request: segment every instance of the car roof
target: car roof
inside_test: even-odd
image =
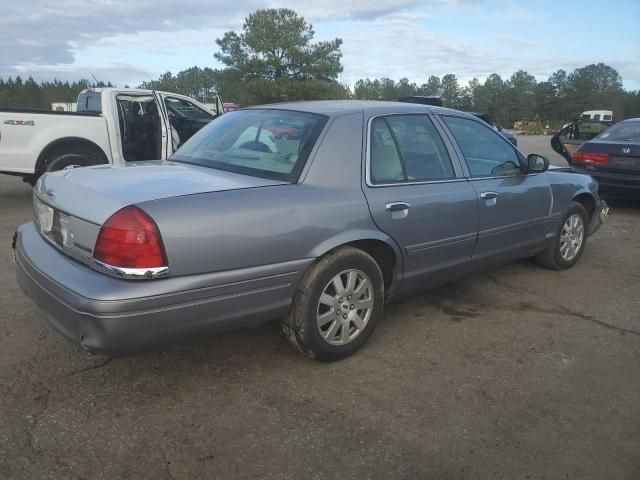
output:
[[[638,118],[632,118],[626,119],[619,123],[632,122],[640,122],[640,117],[636,117]]]
[[[463,112],[447,108],[428,105],[391,101],[359,100],[321,100],[317,101],[309,101],[291,102],[261,105],[250,107],[250,109],[276,109],[289,110],[312,113],[330,116],[339,116],[351,113],[356,113],[360,112],[369,114],[394,113],[447,113],[465,116],[470,116]]]

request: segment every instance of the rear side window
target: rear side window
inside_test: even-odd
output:
[[[370,178],[373,184],[381,184],[449,179],[455,177],[455,173],[445,145],[430,119],[423,115],[393,115],[395,116],[379,117],[373,120],[371,130],[371,163]]]
[[[92,112],[101,113],[101,92],[84,92],[79,94],[77,101],[76,112]]]
[[[451,131],[460,148],[472,176],[499,176],[514,175],[520,172],[520,163],[517,153],[510,143],[492,129],[477,121],[465,118],[448,116],[442,116],[442,118]]]

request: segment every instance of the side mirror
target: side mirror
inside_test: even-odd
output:
[[[544,156],[537,154],[529,154],[527,157],[527,164],[529,172],[535,173],[539,173],[543,172],[547,170],[549,166],[549,160]]]

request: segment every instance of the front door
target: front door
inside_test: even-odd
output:
[[[475,190],[463,176],[461,165],[456,161],[450,143],[448,148],[429,115],[387,115],[373,118],[370,123],[366,175],[365,194],[374,220],[378,226],[398,243],[404,254],[404,277],[402,289],[408,291],[442,283],[464,272],[469,265],[476,240],[478,220],[478,208]]]
[[[441,116],[456,142],[468,168],[469,182],[474,189],[478,199],[479,211],[479,226],[478,239],[473,256],[474,263],[491,263],[525,256],[540,250],[544,247],[547,235],[552,227],[551,220],[552,192],[545,173],[527,174],[522,169],[524,158],[507,140],[480,121],[464,117],[452,116]]]
[[[215,115],[193,100],[187,97],[170,94],[160,93],[159,96],[161,98],[168,123],[168,149],[171,153],[174,152],[192,136],[214,119]]]

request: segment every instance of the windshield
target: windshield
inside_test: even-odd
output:
[[[326,121],[326,117],[308,113],[272,109],[249,109],[227,113],[212,122],[192,137],[170,159],[223,170],[277,180],[296,181]]]
[[[632,122],[622,122],[613,125],[600,134],[597,138],[610,141],[640,141],[640,122],[636,121]]]

